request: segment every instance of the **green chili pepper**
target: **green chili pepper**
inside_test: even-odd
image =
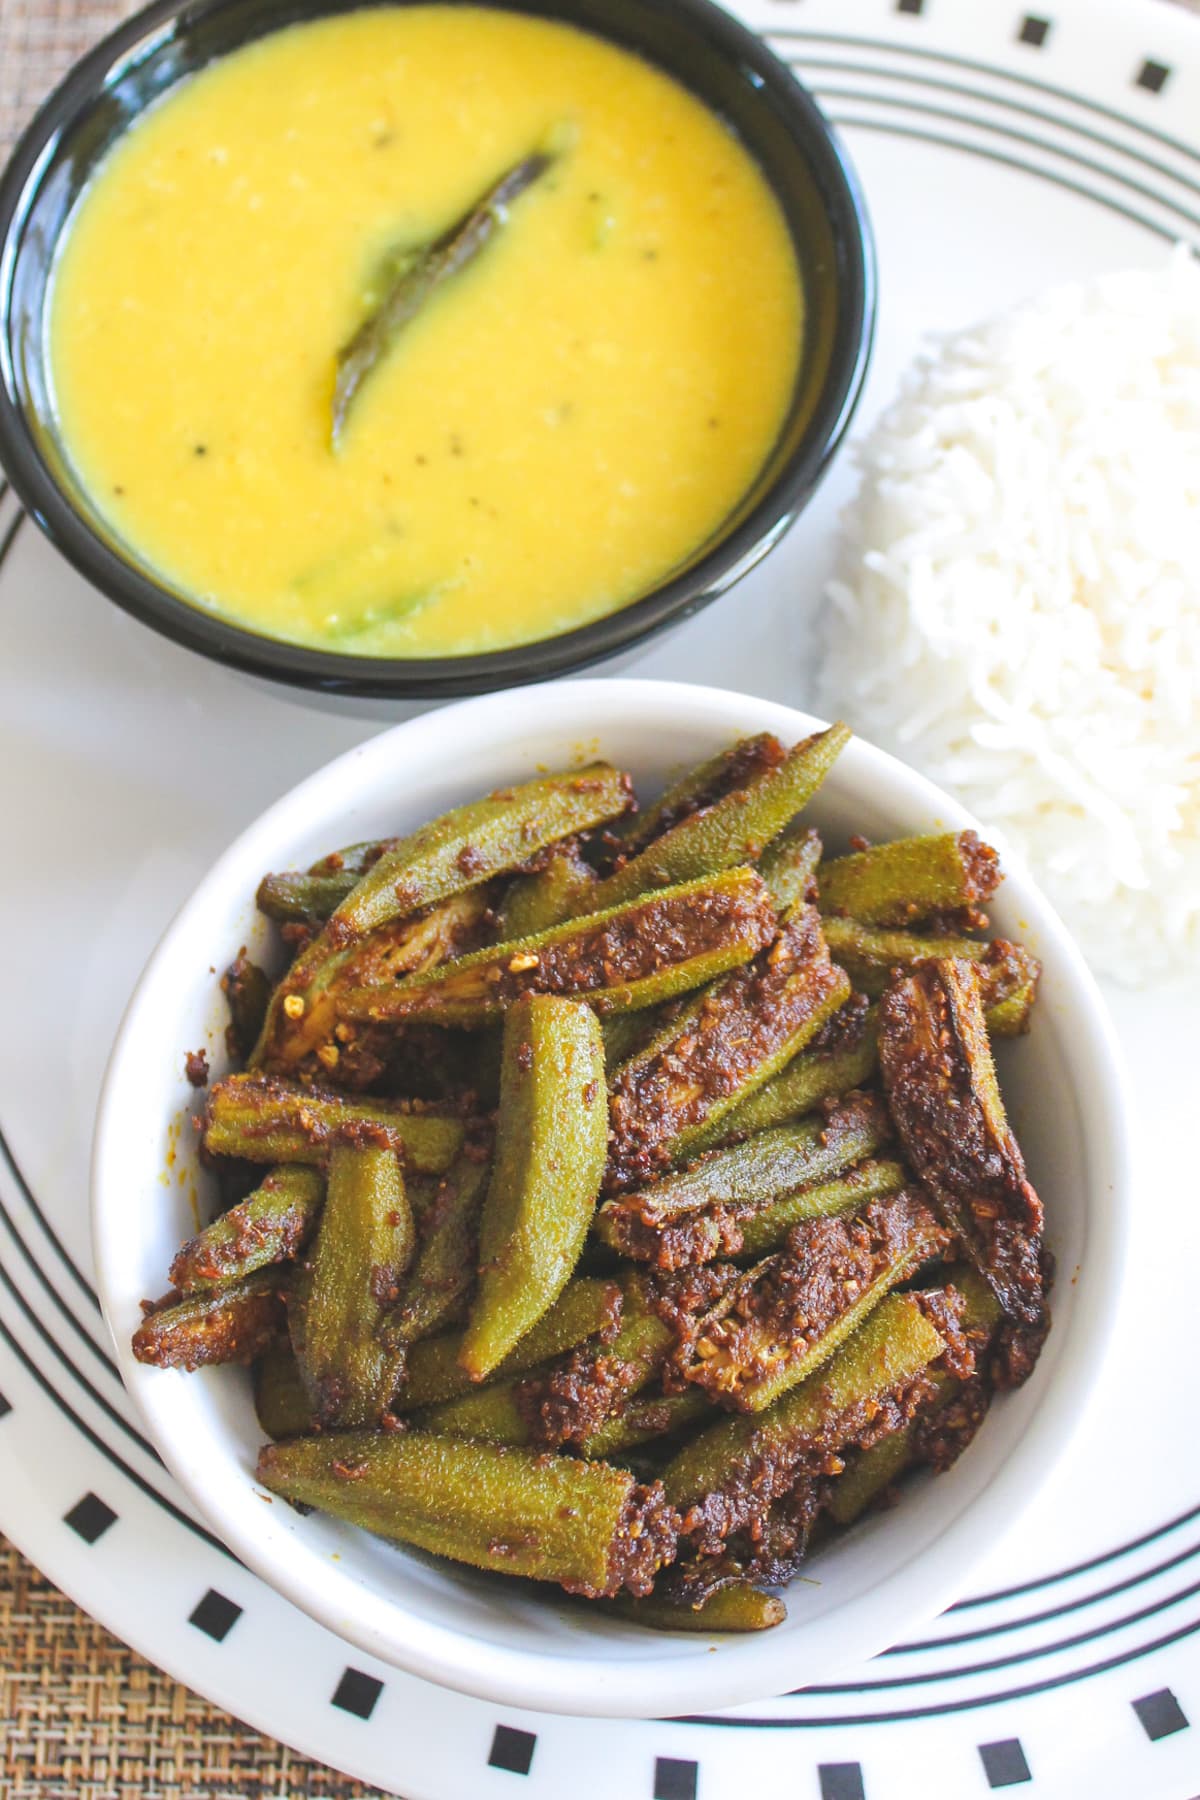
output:
[[[342,1432],[263,1447],[259,1457],[258,1480],[274,1494],[322,1509],[370,1531],[483,1569],[559,1583],[570,1591],[590,1596],[613,1595],[625,1587],[645,1593],[659,1567],[673,1555],[675,1520],[660,1491],[640,1489],[631,1474],[605,1465],[411,1431],[402,1433]]]
[[[287,1282],[278,1269],[266,1269],[223,1287],[198,1291],[175,1303],[163,1304],[148,1314],[132,1338],[135,1360],[160,1367],[194,1369],[205,1365],[253,1362],[283,1330],[286,1322],[285,1301]]]
[[[897,839],[823,864],[820,877],[820,908],[826,914],[846,916],[872,926],[909,926],[938,915],[974,911],[994,893],[1002,877],[996,853],[972,831]]]
[[[476,952],[384,988],[353,989],[337,996],[337,1010],[344,1019],[387,1024],[417,1019],[472,1028],[495,1019],[523,995],[542,993],[586,998],[601,1011],[643,1008],[698,986],[751,957],[769,941],[775,921],[763,884],[745,868],[643,897],[637,901],[561,924],[543,933]]]
[[[252,1194],[218,1218],[180,1249],[170,1268],[170,1281],[183,1292],[230,1283],[268,1265],[295,1259],[311,1235],[324,1199],[324,1180],[316,1170],[301,1166],[285,1166],[271,1170]]]
[[[390,1406],[397,1379],[397,1359],[380,1343],[380,1325],[399,1296],[401,1283],[413,1253],[416,1233],[398,1158],[388,1149],[337,1149],[331,1155],[326,1200],[313,1250],[299,1280],[290,1311],[293,1341],[302,1379],[320,1428],[377,1424]]]
[[[575,1267],[592,1218],[605,1161],[607,1122],[602,1039],[598,1020],[586,1005],[539,993],[519,1000],[505,1018],[495,1160],[481,1218],[479,1283],[460,1354],[463,1367],[477,1380],[491,1372],[558,1298]]]
[[[446,1169],[462,1147],[465,1133],[462,1121],[411,1110],[408,1102],[372,1100],[297,1085],[272,1076],[245,1074],[229,1076],[210,1089],[204,1116],[203,1133],[205,1146],[212,1154],[237,1157],[256,1162],[323,1164],[335,1148],[369,1145],[394,1150],[415,1172],[439,1174]]]

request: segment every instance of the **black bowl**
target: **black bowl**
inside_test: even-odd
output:
[[[324,0],[156,0],[84,57],[50,97],[22,137],[0,181],[0,459],[26,509],[71,563],[114,602],[170,638],[240,670],[312,689],[370,696],[448,697],[558,676],[617,653],[723,594],[774,545],[808,502],[845,431],[863,385],[874,323],[874,273],[869,226],[854,174],[813,100],[761,40],[708,0],[487,0],[488,4],[564,20],[631,49],[671,73],[727,121],[759,162],[782,204],[799,257],[806,301],[806,347],[784,428],[749,493],[706,543],[650,593],[583,628],[512,648],[454,658],[396,659],[334,654],[273,639],[204,611],[138,558],[99,514],[73,470],[57,430],[46,369],[46,298],[56,244],[79,192],[115,138],[172,84],[217,57],[284,24],[352,8]]]

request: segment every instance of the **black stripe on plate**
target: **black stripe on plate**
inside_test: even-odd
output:
[[[209,1545],[234,1561],[238,1560],[223,1542],[162,1494],[115,1451],[108,1444],[74,1409],[46,1377],[0,1317],[0,1335],[48,1398],[57,1408],[108,1461],[138,1487],[146,1497],[159,1503],[170,1515]]]
[[[1200,228],[1200,216],[1175,201],[1166,199],[1156,190],[1071,148],[1056,145],[1053,141],[1000,122],[905,97],[841,87],[829,87],[813,84],[813,92],[823,106],[827,100],[861,102],[888,108],[900,108],[944,122],[971,127],[1054,156],[1113,183],[1144,199],[1149,199],[1176,213],[1189,226]],[[1107,203],[1105,196],[1092,192],[1089,197]],[[960,148],[977,148],[964,142]]]
[[[126,1436],[148,1455],[159,1461],[153,1446],[112,1404],[93,1384],[72,1360],[58,1340],[49,1332],[37,1314],[33,1311],[2,1260],[0,1260],[0,1281],[44,1343],[71,1374],[94,1402],[122,1431]],[[0,1203],[0,1217],[7,1223],[7,1213]]]
[[[962,1645],[1028,1628],[1077,1611],[1138,1587],[1177,1567],[1200,1556],[1200,1545],[1193,1545],[1178,1554],[1122,1581],[1054,1607],[972,1631],[893,1646],[881,1653],[881,1659],[925,1652],[935,1649],[952,1649]]]
[[[937,147],[960,151],[1033,176],[1102,206],[1173,245],[1178,235],[1132,209],[1089,188],[1017,157],[935,133],[894,123],[839,114],[831,115],[833,123],[840,128],[861,129],[928,143]]]
[[[763,35],[798,42],[826,43],[854,51],[864,49],[881,52],[889,59],[896,56],[927,61],[943,66],[963,69],[1062,100],[1074,107],[1114,121],[1127,130],[1165,145],[1190,161],[1200,163],[1200,149],[1138,118],[1073,91],[1025,73],[949,52],[934,50],[916,41],[902,42],[794,27],[772,26]]]
[[[806,54],[801,59],[791,58],[789,64],[811,84],[810,72],[816,70],[852,76],[869,76],[893,83],[955,95],[968,100],[979,102],[1068,131],[1075,136],[1125,157],[1140,167],[1153,172],[1193,193],[1200,194],[1200,182],[1173,169],[1167,164],[1093,127],[1005,93],[998,94],[983,88],[904,66],[882,68],[866,63]]]
[[[53,1284],[18,1229],[2,1198],[0,1198],[0,1219],[6,1227],[22,1258],[59,1311],[112,1377],[119,1380],[118,1366],[80,1322]]]
[[[1144,1658],[1200,1632],[1200,1617],[1149,1643],[1060,1675],[985,1695],[937,1703],[924,1707],[854,1714],[783,1718],[699,1715],[685,1715],[671,1722],[735,1729],[815,1729],[884,1724],[936,1717],[993,1706],[1074,1685]]]
[[[1121,1618],[1044,1645],[979,1662],[917,1675],[890,1677],[874,1681],[846,1684],[813,1685],[793,1693],[825,1696],[865,1694],[907,1687],[918,1687],[1017,1666],[1090,1643],[1136,1624],[1200,1594],[1200,1580],[1161,1601],[1139,1609]]]
[[[97,1312],[101,1311],[98,1295],[68,1252],[46,1216],[16,1158],[6,1134],[0,1125],[0,1153],[22,1196],[42,1231],[82,1292]],[[0,554],[0,571],[3,566],[3,558]]]
[[[0,1391],[0,1420],[13,1411],[13,1407],[4,1394]]]

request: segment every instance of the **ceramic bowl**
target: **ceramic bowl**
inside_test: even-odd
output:
[[[822,1681],[908,1634],[962,1593],[976,1562],[993,1551],[1058,1463],[1099,1382],[1121,1277],[1128,1194],[1125,1112],[1111,1028],[1098,990],[1064,927],[1024,874],[1011,871],[992,909],[994,927],[1027,943],[1044,962],[1043,986],[1029,1036],[1001,1046],[1001,1082],[1045,1209],[1058,1269],[1053,1328],[1033,1379],[1017,1393],[999,1397],[977,1439],[947,1475],[914,1484],[895,1509],[866,1519],[812,1556],[808,1581],[792,1583],[785,1625],[754,1637],[664,1636],[597,1615],[554,1590],[475,1572],[388,1544],[329,1518],[267,1503],[253,1476],[260,1435],[245,1371],[224,1367],[190,1375],[138,1366],[128,1351],[143,1297],[161,1292],[172,1253],[194,1231],[193,1194],[205,1186],[187,1119],[197,1099],[183,1077],[184,1052],[205,1044],[216,1074],[223,1070],[225,1012],[215,976],[244,944],[265,956],[269,933],[253,904],[263,871],[306,865],[332,846],[407,830],[455,803],[577,758],[606,757],[631,770],[644,797],[674,772],[746,733],[769,729],[791,744],[819,722],[779,705],[709,688],[616,680],[568,682],[470,701],[405,722],[335,761],[273,805],[223,854],[170,927],[144,973],[120,1028],[99,1105],[91,1196],[99,1288],[127,1384],[166,1463],[221,1539],[265,1580],[346,1640],[406,1670],[496,1702],[577,1714],[648,1716],[702,1712]],[[864,741],[852,741],[809,811],[834,850],[857,830],[875,839],[974,822],[941,790]]]
[[[127,611],[181,644],[251,674],[327,693],[393,698],[444,697],[545,679],[617,654],[718,597],[753,567],[790,526],[815,490],[849,423],[865,377],[874,320],[874,279],[869,227],[853,170],[813,99],[761,39],[708,0],[490,0],[589,29],[666,69],[722,116],[760,163],[782,206],[800,263],[806,308],[804,352],[781,434],[750,490],[706,542],[652,591],[587,626],[517,647],[459,657],[410,659],[345,655],[279,641],[193,605],[107,524],[76,474],[58,429],[48,365],[46,311],[55,251],[79,194],[116,138],[174,85],[208,62],[280,26],[340,10],[334,0],[161,0],[122,26],[79,62],[33,120],[0,179],[0,461],[33,519],[94,586]]]

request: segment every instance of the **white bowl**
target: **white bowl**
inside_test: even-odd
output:
[[[675,771],[750,731],[771,730],[791,744],[819,725],[809,716],[746,696],[707,688],[626,680],[586,680],[488,696],[414,718],[338,759],[272,806],[221,858],[168,929],[138,985],[119,1032],[101,1097],[94,1145],[92,1207],[99,1287],[126,1383],[166,1464],[231,1550],[291,1600],[352,1643],[417,1675],[505,1704],[581,1714],[659,1717],[729,1705],[803,1686],[882,1649],[959,1596],[974,1564],[1007,1532],[1062,1456],[1100,1375],[1123,1264],[1128,1188],[1123,1100],[1112,1031],[1095,984],[1057,917],[1024,876],[1012,871],[993,909],[994,927],[1031,945],[1045,968],[1031,1035],[1003,1048],[1001,1080],[1045,1209],[1059,1270],[1052,1331],[1034,1377],[1019,1393],[999,1398],[974,1444],[948,1474],[914,1487],[895,1510],[868,1519],[814,1556],[807,1582],[792,1585],[786,1625],[748,1638],[659,1634],[595,1616],[550,1588],[484,1575],[392,1546],[329,1518],[266,1502],[253,1474],[260,1438],[245,1372],[221,1368],[192,1375],[138,1366],[128,1349],[142,1297],[162,1292],[173,1251],[194,1229],[191,1181],[163,1180],[172,1147],[189,1169],[195,1140],[183,1123],[196,1101],[182,1074],[184,1052],[207,1042],[215,1074],[223,1070],[224,1006],[214,978],[243,944],[262,953],[269,934],[252,901],[263,871],[305,865],[335,845],[407,830],[464,798],[578,759],[603,756],[632,771],[643,795]],[[948,796],[889,756],[856,739],[843,754],[810,813],[835,845],[856,830],[875,838],[974,823]]]

